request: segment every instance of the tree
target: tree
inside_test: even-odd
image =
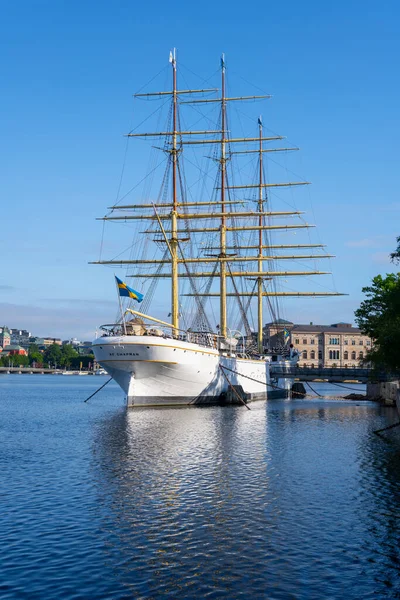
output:
[[[398,245],[397,245],[396,251],[390,254],[391,261],[395,264],[400,264],[400,236],[398,236],[396,240]]]
[[[400,371],[400,273],[391,273],[383,277],[379,275],[373,278],[371,285],[362,289],[367,298],[361,304],[359,309],[355,311],[356,321],[363,334],[369,335],[374,341],[374,345],[366,358],[376,367],[384,368],[393,371]],[[391,256],[392,260],[400,261],[400,247]],[[397,260],[395,255],[399,253],[399,257]],[[400,238],[398,240],[400,246]]]
[[[70,367],[73,360],[74,359],[79,356],[78,352],[74,349],[72,345],[66,344],[61,347],[61,356],[59,364],[62,366],[69,368]]]
[[[27,356],[23,355],[13,354],[2,358],[3,366],[12,366],[16,367],[21,366],[28,366],[29,362],[29,360]]]
[[[62,354],[60,346],[56,344],[52,344],[45,350],[44,355],[44,362],[54,365],[60,365],[60,361],[62,356]]]
[[[29,347],[28,355],[29,359],[29,364],[32,365],[33,363],[38,364],[42,364],[43,362],[43,356],[39,349],[39,347],[35,344],[31,344]]]

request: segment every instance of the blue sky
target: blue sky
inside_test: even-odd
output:
[[[332,300],[286,302],[283,316],[297,322],[351,321],[362,297],[361,289],[376,274],[394,270],[387,257],[400,233],[400,199],[398,194],[399,82],[400,8],[396,2],[342,1],[328,4],[314,1],[210,3],[164,2],[45,1],[2,3],[0,10],[1,81],[0,108],[1,220],[0,323],[27,329],[38,335],[91,337],[97,324],[114,319],[116,304],[112,270],[86,264],[98,258],[102,224],[96,220],[115,199],[124,157],[125,134],[140,115],[132,114],[132,94],[168,64],[169,49],[175,45],[188,78],[191,70],[206,80],[217,70],[221,51],[227,56],[229,82],[241,93],[249,92],[243,82],[248,81],[273,94],[266,114],[271,128],[302,148],[296,172],[313,183],[310,193],[313,212],[308,219],[318,225],[318,238],[328,245],[328,251],[337,257],[331,264],[336,288],[350,295]]]

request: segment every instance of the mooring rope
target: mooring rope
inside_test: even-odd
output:
[[[95,395],[109,383],[113,378],[111,377],[110,379],[99,388],[91,395],[85,400],[84,399],[84,403],[85,403],[89,400]]]
[[[225,372],[224,371],[225,366],[224,368],[221,364],[219,366],[223,375],[225,378],[228,384],[229,385],[236,396],[245,407],[249,410],[251,410],[249,406],[246,403],[241,397],[235,389],[233,385],[229,380]]]
[[[305,382],[314,393],[315,394],[319,397],[324,397],[320,394],[315,390],[314,390],[309,382]]]
[[[341,387],[345,389],[348,389],[353,391],[357,391],[357,389],[356,388],[352,388],[348,386],[334,382],[328,382],[332,385],[335,385],[339,387]],[[355,383],[354,385],[356,385]]]
[[[396,427],[400,425],[400,421],[398,422],[381,429],[375,430],[372,432],[379,435],[382,432]]]

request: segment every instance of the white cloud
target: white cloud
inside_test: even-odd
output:
[[[363,238],[365,239],[357,240],[353,240],[345,243],[345,245],[349,247],[360,248],[376,248],[380,246],[379,238]]]
[[[371,258],[374,263],[381,265],[385,265],[387,266],[392,265],[388,252],[377,252],[373,254]]]

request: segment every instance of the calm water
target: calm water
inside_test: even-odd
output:
[[[400,432],[395,429],[382,440],[371,431],[398,420],[393,409],[382,409],[371,403],[324,400],[277,401],[254,403],[250,412],[243,407],[188,409],[143,409],[125,412],[121,390],[112,383],[85,405],[82,401],[107,379],[100,377],[71,377],[0,375],[0,497],[0,597],[17,599],[90,598],[198,598],[333,599],[400,598]],[[350,391],[314,383],[316,391],[344,395]]]

